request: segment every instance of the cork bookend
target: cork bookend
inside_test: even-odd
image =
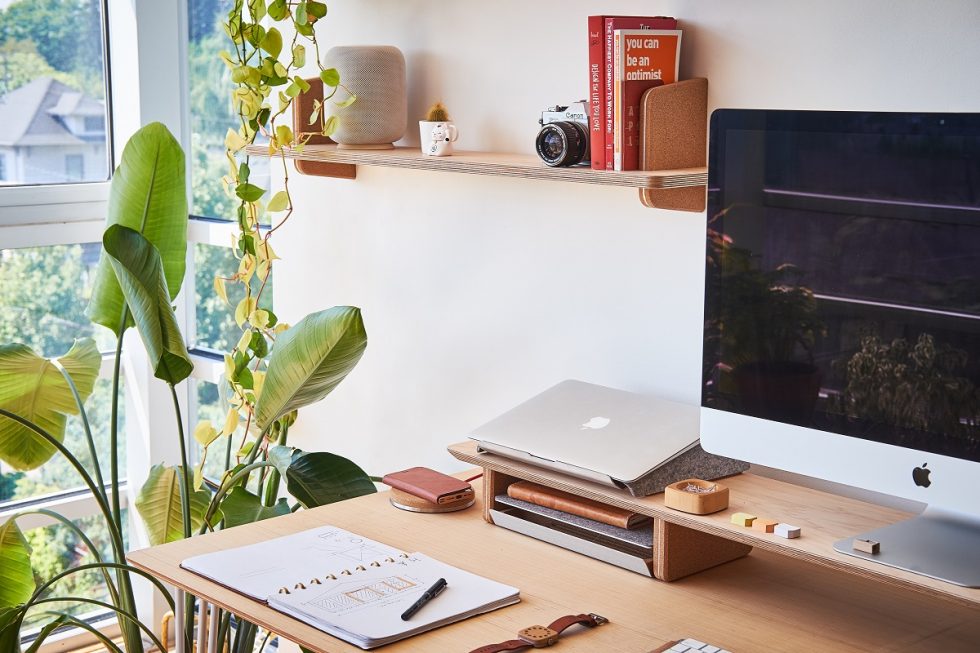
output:
[[[704,168],[707,160],[707,79],[698,78],[652,88],[645,92],[641,101],[640,170],[667,170],[687,168]],[[704,211],[706,204],[706,185],[674,188],[639,189],[640,198],[645,207],[696,212]]]
[[[305,79],[311,87],[306,93],[302,93],[295,98],[293,105],[293,132],[297,134],[315,129],[319,130],[316,126],[310,127],[309,122],[309,117],[312,113],[314,100],[323,101],[323,81],[318,77]],[[295,159],[295,169],[302,174],[350,179],[356,179],[356,165]],[[307,143],[313,145],[332,144],[334,141],[327,137],[319,135],[313,135]]]

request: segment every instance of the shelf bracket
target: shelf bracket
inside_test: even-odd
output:
[[[293,133],[297,134],[310,131],[309,118],[312,114],[314,101],[323,101],[323,81],[318,77],[305,79],[310,86],[308,91],[300,94],[294,99],[293,110]],[[339,178],[352,180],[356,178],[356,165],[350,164],[303,160],[295,159],[294,164],[297,171],[302,174],[309,175]],[[315,133],[306,144],[313,145],[335,143],[329,138]]]

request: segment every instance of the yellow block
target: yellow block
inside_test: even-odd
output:
[[[753,523],[757,518],[757,516],[746,513],[739,512],[732,515],[731,520],[732,523],[745,527],[751,527]]]

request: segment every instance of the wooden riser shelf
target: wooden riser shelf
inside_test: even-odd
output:
[[[578,479],[492,454],[478,452],[475,441],[451,445],[448,451],[458,459],[494,472],[511,475],[653,517],[669,523],[877,581],[973,607],[980,606],[980,589],[966,588],[839,553],[832,548],[835,541],[908,518],[911,514],[746,473],[731,477],[724,481],[731,491],[730,508],[719,513],[701,516],[679,512],[664,506],[663,493],[647,497],[634,497],[625,491]],[[789,540],[732,524],[729,519],[734,512],[743,512],[800,526],[804,535],[800,539]]]
[[[694,168],[674,170],[621,172],[592,170],[586,167],[547,167],[537,156],[531,155],[458,151],[448,157],[435,157],[423,155],[417,147],[401,147],[385,150],[362,150],[340,149],[335,145],[307,145],[302,152],[286,150],[285,157],[308,162],[374,166],[406,169],[435,171],[604,185],[653,190],[705,186],[707,179],[707,168]],[[246,149],[250,155],[268,156],[268,147],[257,144]]]

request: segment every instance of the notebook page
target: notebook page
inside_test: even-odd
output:
[[[296,583],[304,583],[315,577],[321,577],[401,554],[397,549],[333,526],[324,526],[254,544],[188,558],[181,563],[181,567],[263,602],[283,586],[293,587]]]
[[[372,648],[520,601],[518,589],[459,569],[415,552],[409,557],[342,576],[286,594],[276,594],[269,597],[269,605],[362,648]],[[447,588],[423,607],[409,621],[403,621],[400,616],[439,578],[446,578]]]

